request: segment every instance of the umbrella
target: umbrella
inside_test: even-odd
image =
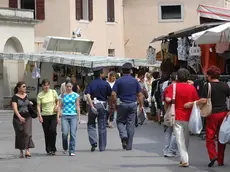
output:
[[[192,35],[192,39],[194,40],[196,44],[215,44],[219,42],[220,42],[221,36],[221,35],[225,35],[228,42],[230,42],[230,22],[223,24],[216,27],[211,28],[204,31],[199,32]]]

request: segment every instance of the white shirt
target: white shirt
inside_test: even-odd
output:
[[[107,81],[112,89],[113,87],[115,83],[116,82],[112,82],[112,83]]]

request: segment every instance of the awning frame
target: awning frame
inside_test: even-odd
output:
[[[190,27],[184,29],[169,33],[168,35],[163,35],[155,38],[149,43],[153,43],[159,41],[166,40],[174,38],[178,38],[186,36],[190,36],[195,33],[206,30],[210,28],[215,27],[222,24],[227,23],[225,22],[216,22],[214,23],[209,23],[198,25],[197,25]]]

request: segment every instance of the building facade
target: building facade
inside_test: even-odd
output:
[[[34,15],[33,11],[29,10],[12,9],[6,8],[0,8],[0,52],[9,53],[15,53],[34,52],[34,25],[38,22],[34,20]],[[0,97],[2,98],[13,95],[13,89],[17,81],[23,80],[24,74],[25,65],[25,61],[4,60],[2,58],[0,61]],[[0,104],[3,105],[2,99]]]
[[[220,7],[225,7],[225,0],[191,0],[193,1],[185,0],[135,0],[124,0],[124,25],[125,55],[128,57],[135,57],[137,58],[146,57],[146,50],[153,38],[173,32],[182,29],[199,24],[199,15],[197,9],[199,4],[203,4],[215,6]],[[152,46],[157,48],[158,51],[160,47],[160,43],[155,43]]]
[[[34,10],[35,18],[42,21],[39,24],[35,26],[35,50],[39,51],[42,45],[45,36],[51,36],[72,37],[72,32],[81,27],[81,38],[89,39],[95,41],[91,53],[92,55],[111,56],[124,56],[124,42],[123,9],[123,5],[122,0],[51,0],[1,0],[0,6],[13,8],[17,8],[30,9]]]
[[[92,55],[111,56],[123,56],[133,58],[146,58],[146,49],[147,49],[151,40],[155,37],[195,25],[199,24],[199,15],[197,11],[198,4],[203,4],[221,7],[229,7],[229,0],[194,0],[190,1],[178,0],[51,0],[1,0],[0,6],[5,7],[29,9],[34,10],[35,19],[42,21],[35,26],[35,50],[37,51],[41,50],[42,44],[45,36],[53,36],[72,37],[72,32],[81,27],[81,37],[93,40],[95,41],[91,52]],[[155,48],[159,49],[159,44],[154,44]]]

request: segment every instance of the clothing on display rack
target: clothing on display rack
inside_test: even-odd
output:
[[[172,38],[172,40],[171,38],[169,42],[168,53],[169,53],[175,55],[179,54],[178,53],[177,51],[178,43],[178,39],[176,38]]]
[[[201,60],[201,51],[200,47],[195,45],[193,41],[192,45],[193,46],[189,48],[192,49],[197,49],[195,50],[200,52],[196,53],[189,53],[188,59],[187,62],[189,67],[193,70],[195,74],[198,74],[200,72]]]
[[[178,40],[178,46],[177,50],[178,52],[178,60],[185,61],[187,61],[189,54],[189,45],[188,38],[185,37]]]

